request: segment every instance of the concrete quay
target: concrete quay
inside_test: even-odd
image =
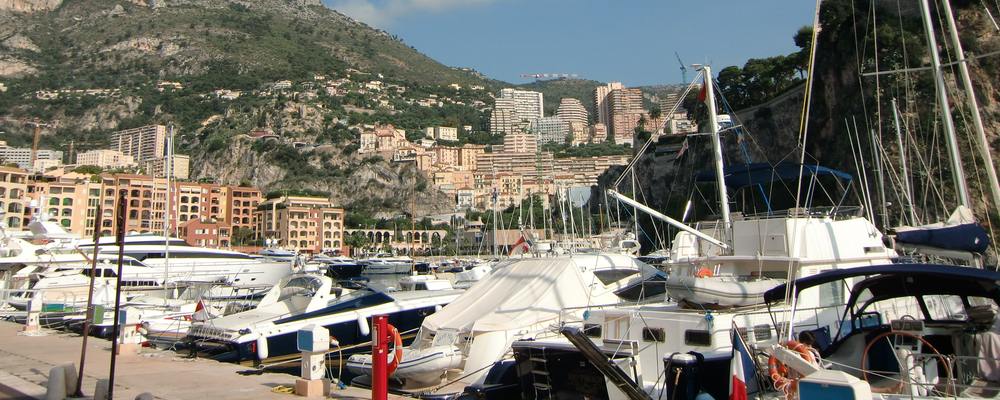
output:
[[[218,400],[273,399],[294,400],[302,397],[276,391],[280,387],[294,387],[297,377],[289,374],[269,373],[258,375],[240,375],[238,371],[246,371],[247,367],[205,359],[190,359],[176,352],[144,348],[139,355],[118,356],[116,369],[115,399],[133,399],[143,393],[151,393],[155,399],[176,400]],[[74,363],[78,368],[82,339],[80,335],[56,331],[43,330],[42,336],[29,336],[21,334],[23,325],[0,320],[0,399],[43,399],[50,369],[63,364]],[[93,395],[97,380],[108,378],[111,342],[97,338],[89,338],[83,391],[87,395]],[[340,399],[367,399],[371,397],[369,390],[351,387],[342,390],[334,387],[330,397]]]

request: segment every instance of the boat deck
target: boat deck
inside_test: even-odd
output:
[[[281,392],[281,387],[293,387],[297,377],[288,374],[270,373],[259,375],[240,375],[248,368],[235,364],[222,363],[206,359],[189,359],[176,352],[148,349],[142,349],[142,355],[118,357],[115,398],[130,399],[148,391],[158,399],[184,400],[225,399],[239,400],[252,399],[279,399],[292,400],[300,397]],[[81,339],[80,335],[46,330],[42,336],[27,336],[20,334],[24,325],[0,321],[0,399],[21,399],[44,398],[49,370],[58,365],[79,362]],[[84,385],[84,394],[92,395],[98,378],[107,378],[111,343],[97,338],[89,338]],[[334,389],[330,397],[344,399],[368,399],[371,393],[364,389],[349,387],[343,390]]]

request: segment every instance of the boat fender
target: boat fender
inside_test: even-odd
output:
[[[266,336],[262,336],[257,338],[255,344],[258,360],[262,361],[268,358],[268,345]]]
[[[330,336],[330,346],[331,348],[335,348],[340,347],[340,343],[339,342],[334,336]]]
[[[435,305],[434,310],[436,311],[434,312],[438,312],[441,311],[442,307],[441,305]]]
[[[700,278],[704,278],[711,277],[714,275],[711,269],[705,267],[701,267],[695,274],[695,277]]]
[[[370,336],[370,327],[365,316],[359,314],[357,322],[361,336]]]
[[[403,357],[403,348],[401,336],[396,328],[392,325],[388,323],[389,332],[393,339],[393,358],[387,367],[387,376],[392,376]]]

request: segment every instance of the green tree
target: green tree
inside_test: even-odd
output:
[[[367,236],[358,232],[354,232],[356,233],[346,235],[344,241],[351,249],[352,255],[355,255],[355,249],[362,250],[366,248],[370,243],[370,241]]]
[[[255,240],[255,234],[254,230],[248,227],[236,227],[232,233],[232,244],[235,246],[246,246],[254,244]]]

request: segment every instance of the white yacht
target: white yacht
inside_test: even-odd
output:
[[[388,314],[392,324],[404,335],[419,327],[425,316],[430,315],[456,299],[463,291],[446,288],[442,290],[417,290],[415,280],[413,290],[389,291],[334,289],[332,280],[326,276],[303,274],[296,274],[286,278],[268,292],[254,309],[194,324],[188,334],[188,338],[196,343],[199,349],[222,361],[258,360],[263,361],[274,357],[297,353],[295,342],[298,330],[310,325],[325,326],[339,342],[345,355],[371,348],[354,346],[369,340],[371,318],[375,315]]]
[[[493,272],[471,286],[463,295],[441,310],[425,319],[413,343],[403,351],[403,358],[392,378],[402,383],[401,389],[417,393],[437,387],[439,393],[460,393],[463,387],[485,380],[492,365],[510,357],[509,349],[512,342],[519,339],[538,339],[550,334],[549,325],[583,320],[587,306],[617,304],[625,301],[617,294],[632,283],[655,276],[657,270],[628,256],[617,254],[585,254],[559,257],[514,259],[498,264]],[[370,374],[371,356],[355,355],[348,360],[347,367],[355,374]]]
[[[364,274],[408,274],[412,272],[415,267],[416,263],[413,259],[407,256],[394,256],[390,254],[377,254],[376,256],[363,260],[364,268]]]
[[[138,291],[162,288],[165,284],[185,282],[207,282],[220,284],[208,297],[245,296],[262,293],[292,271],[291,263],[260,260],[239,252],[190,246],[182,240],[151,235],[126,235],[123,246],[122,289],[133,295]],[[19,254],[13,257],[0,258],[0,265],[5,266],[7,273],[5,283],[10,305],[22,309],[36,293],[43,292],[45,303],[73,307],[82,305],[86,301],[92,265],[88,259],[93,253],[94,241],[83,241],[74,249],[60,247],[48,248],[36,246],[26,241],[19,241],[22,249],[33,250],[32,254]],[[101,238],[98,242],[98,266],[96,270],[95,303],[107,302],[106,291],[114,293],[118,271],[118,248],[114,238]]]

